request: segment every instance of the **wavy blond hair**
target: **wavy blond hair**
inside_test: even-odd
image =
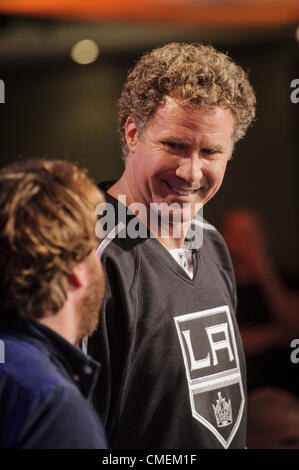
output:
[[[244,136],[255,115],[255,95],[246,72],[226,55],[214,49],[211,45],[171,43],[142,56],[133,69],[129,72],[118,103],[118,120],[121,143],[124,159],[128,152],[125,136],[125,124],[129,115],[135,122],[140,134],[153,117],[157,109],[162,102],[165,95],[170,95],[180,100],[185,101],[198,107],[205,107],[215,105],[230,109],[235,119],[233,139],[234,143]]]
[[[84,260],[97,245],[95,230],[96,219],[95,206],[104,200],[102,195],[96,186],[88,177],[85,170],[81,170],[73,164],[57,160],[33,160],[23,163],[13,164],[0,170],[0,264],[1,268],[0,285],[5,297],[17,310],[19,315],[27,319],[43,318],[45,309],[55,313],[63,306],[67,296],[67,276],[75,265]]]

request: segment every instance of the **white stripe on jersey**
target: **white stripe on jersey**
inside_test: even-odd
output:
[[[116,226],[114,228],[100,244],[97,250],[97,254],[98,254],[100,258],[104,250],[113,239],[116,238],[117,234],[122,230],[125,228],[125,224],[122,222],[121,222]]]
[[[212,225],[206,222],[201,218],[202,219],[193,219],[192,222],[193,223],[203,228],[208,230],[212,230],[217,231],[217,229]]]

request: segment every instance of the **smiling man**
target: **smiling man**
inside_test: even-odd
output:
[[[130,115],[126,121],[125,130],[130,157],[126,161],[126,169],[119,181],[108,190],[109,194],[117,198],[119,194],[125,194],[128,204],[136,202],[143,203],[147,209],[161,208],[162,216],[164,207],[164,217],[170,216],[168,207],[173,208],[173,216],[169,223],[174,219],[182,225],[181,237],[158,237],[167,248],[184,248],[185,242],[185,236],[190,224],[190,219],[194,217],[196,213],[218,190],[222,182],[227,163],[231,156],[232,150],[232,140],[234,120],[231,111],[217,106],[212,106],[206,109],[197,109],[175,97],[166,95],[163,99],[154,118],[139,138],[137,125]]]
[[[94,402],[105,424],[109,443],[112,448],[245,448],[246,408],[246,390],[244,356],[235,317],[236,299],[234,276],[229,256],[223,240],[217,230],[202,218],[202,208],[216,193],[220,187],[236,141],[243,137],[254,116],[255,97],[245,72],[228,57],[209,46],[172,43],[143,56],[129,74],[119,102],[119,125],[125,168],[120,180],[100,185],[107,195],[107,202],[116,209],[117,219],[112,229],[97,251],[106,269],[107,286],[98,329],[89,342],[89,352],[104,364],[101,386],[94,394]],[[132,221],[146,228],[146,237],[135,235],[128,229]],[[125,201],[126,208],[122,207],[120,201]]]

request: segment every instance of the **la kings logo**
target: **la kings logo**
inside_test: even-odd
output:
[[[175,317],[175,322],[183,355],[190,395],[191,408],[193,417],[199,421],[211,431],[225,448],[229,446],[240,424],[243,412],[245,401],[234,330],[231,316],[228,306],[222,306],[216,308]]]

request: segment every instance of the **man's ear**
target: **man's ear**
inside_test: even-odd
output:
[[[83,286],[84,284],[84,270],[80,269],[80,265],[76,265],[68,275],[67,277],[68,283],[70,290],[74,290],[79,288]]]
[[[127,119],[125,126],[125,135],[127,144],[130,151],[134,151],[134,147],[136,146],[138,138],[138,132],[137,127],[133,119],[129,116]]]

